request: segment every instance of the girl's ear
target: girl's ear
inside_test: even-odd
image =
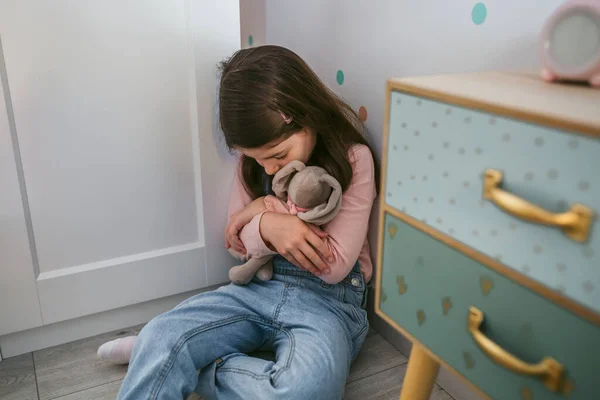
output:
[[[333,189],[327,201],[306,212],[298,213],[298,217],[306,222],[319,226],[331,221],[338,213],[342,202],[342,189],[340,183],[335,178],[328,174],[324,174],[320,176],[319,181],[328,185]]]
[[[273,179],[272,186],[273,191],[277,197],[283,199],[287,198],[289,183],[295,173],[301,171],[305,168],[305,164],[300,161],[295,160],[290,162],[284,167],[276,173]]]

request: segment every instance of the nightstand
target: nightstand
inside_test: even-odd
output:
[[[600,225],[597,216],[600,211],[600,91],[583,86],[544,83],[534,74],[497,72],[390,79],[387,84],[375,312],[414,343],[401,400],[427,400],[441,364],[458,375],[487,399],[591,399],[599,396],[600,346]]]

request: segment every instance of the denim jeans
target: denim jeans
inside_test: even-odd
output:
[[[191,297],[171,310],[153,319],[142,329],[136,342],[128,372],[118,395],[119,400],[185,399],[194,390],[206,399],[327,399],[342,399],[350,365],[362,346],[368,331],[366,308],[366,286],[357,263],[347,277],[339,284],[331,285],[309,273],[299,269],[280,256],[274,258],[274,277],[265,282],[254,279],[248,285],[240,286],[232,284]],[[246,355],[258,350],[272,350],[275,354],[275,362]]]

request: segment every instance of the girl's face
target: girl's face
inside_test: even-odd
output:
[[[268,175],[273,175],[291,161],[297,160],[306,164],[308,161],[316,144],[316,134],[308,129],[305,129],[293,134],[285,140],[272,142],[259,148],[249,149],[240,148],[239,150],[246,156],[255,159],[265,170]]]

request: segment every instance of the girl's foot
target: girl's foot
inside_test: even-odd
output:
[[[547,68],[543,68],[541,72],[541,76],[543,80],[547,82],[551,82],[555,80],[555,77],[553,73],[548,69]]]
[[[119,338],[108,342],[101,345],[97,352],[97,356],[101,359],[116,364],[128,364],[134,347],[137,336],[129,336],[127,337]]]

